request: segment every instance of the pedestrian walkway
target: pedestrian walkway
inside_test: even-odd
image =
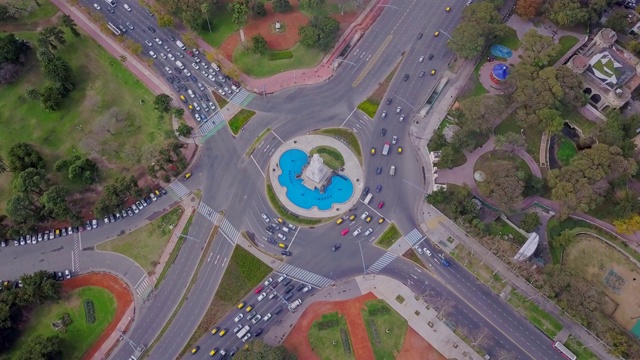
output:
[[[418,229],[414,228],[411,232],[404,236],[404,239],[412,246],[413,246],[420,242],[424,237],[423,236]]]
[[[215,223],[217,218],[219,214],[209,206],[204,203],[205,202],[200,202],[200,203],[197,210],[204,216],[213,223]]]
[[[232,244],[233,245],[235,245],[240,234],[238,230],[225,218],[223,218],[220,228],[224,234]]]
[[[329,286],[334,282],[330,279],[303,269],[294,266],[289,264],[284,264],[276,270],[277,273],[286,274],[286,275],[295,279],[309,284],[315,287],[322,288]]]
[[[177,200],[180,201],[190,193],[190,191],[179,181],[177,180],[172,183],[171,183],[169,187],[172,191],[170,195]]]
[[[81,272],[80,267],[80,254],[82,250],[81,248],[80,235],[79,233],[75,233],[74,236],[73,264],[71,265],[73,266],[72,271],[75,273],[79,273]]]
[[[242,107],[246,107],[253,98],[255,97],[255,93],[253,93],[243,88],[241,88],[239,92],[235,93],[229,100],[231,102]]]
[[[381,270],[394,260],[398,255],[388,252],[382,256],[373,264],[366,270],[366,274],[367,273],[371,274],[379,272]]]
[[[139,298],[144,299],[148,296],[152,289],[151,284],[149,277],[145,274],[138,282],[135,286],[136,293]]]

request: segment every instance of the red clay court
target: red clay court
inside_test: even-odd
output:
[[[365,302],[378,298],[370,292],[353,299],[330,302],[317,302],[307,308],[284,341],[284,346],[296,353],[298,358],[307,360],[320,358],[312,351],[308,338],[308,332],[312,324],[324,314],[337,311],[345,317],[356,360],[364,360],[375,359],[361,312]],[[397,359],[408,360],[446,360],[443,356],[439,353],[410,327],[408,328],[403,347]]]
[[[116,300],[116,312],[114,318],[96,341],[87,351],[82,358],[84,360],[90,360],[100,348],[103,344],[116,329],[117,325],[123,317],[133,301],[133,298],[127,285],[116,276],[106,273],[92,273],[81,275],[64,281],[62,287],[62,291],[71,291],[80,288],[90,286],[94,286],[106,289],[113,294]]]

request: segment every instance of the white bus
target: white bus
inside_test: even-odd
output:
[[[373,196],[372,192],[371,194],[370,192],[365,199],[364,202],[364,203],[368,205],[371,200]]]
[[[572,360],[576,360],[577,358],[578,357],[574,354],[560,342],[555,342],[553,345],[553,347],[559,351],[568,359]]]

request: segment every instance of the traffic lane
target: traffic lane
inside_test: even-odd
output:
[[[30,244],[19,246],[13,246],[13,240],[9,241],[7,247],[1,248],[0,253],[0,278],[3,280],[14,280],[25,274],[30,274],[38,270],[56,271],[73,270],[73,261],[74,240],[73,236],[64,237],[38,243],[34,245]]]
[[[137,344],[149,345],[158,334],[168,319],[184,292],[198,262],[193,260],[203,251],[205,241],[208,237],[212,227],[210,221],[197,212],[188,233],[188,237],[199,240],[186,239],[160,287],[153,292],[149,304],[142,307],[140,313],[135,314],[137,318],[128,334],[129,338]],[[114,358],[118,359],[130,358],[132,351],[128,344],[122,344],[118,349]]]
[[[201,255],[206,259],[199,272],[191,292],[187,295],[186,300],[173,321],[164,335],[158,342],[150,354],[150,358],[154,359],[167,358],[175,358],[179,356],[181,351],[195,330],[209,307],[219,285],[234,247],[219,231],[214,238],[210,251]]]
[[[114,252],[98,251],[83,251],[80,261],[82,272],[93,271],[99,271],[106,270],[115,274],[122,278],[127,282],[134,297],[139,297],[135,290],[135,287],[138,283],[146,274],[143,268],[133,260],[123,255]]]

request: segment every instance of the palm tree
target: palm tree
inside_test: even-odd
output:
[[[8,166],[4,163],[4,161],[1,156],[0,159],[0,173],[4,173],[8,171],[10,171],[9,170]]]

